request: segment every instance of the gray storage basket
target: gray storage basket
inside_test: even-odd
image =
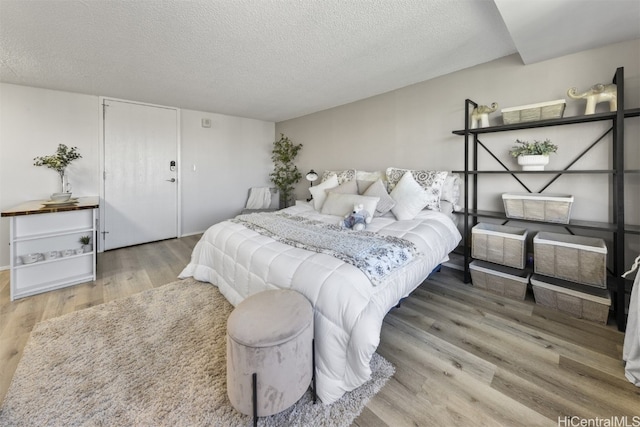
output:
[[[572,316],[605,324],[607,323],[611,299],[608,290],[604,289],[598,289],[586,286],[582,287],[577,284],[553,278],[534,275],[530,277],[535,300],[537,304],[556,309]]]
[[[523,300],[526,295],[527,286],[529,281],[530,273],[525,270],[521,270],[477,260],[469,264],[470,271],[473,286],[482,289],[511,298]]]
[[[527,230],[520,228],[499,225],[486,223],[478,223],[472,230],[472,257],[478,259],[495,263],[519,269],[524,268],[526,255],[526,244]]]
[[[606,264],[607,248],[603,239],[546,232],[540,232],[533,238],[534,252],[534,269],[535,273],[601,288],[606,288]]]
[[[570,220],[570,213],[574,198],[570,195],[531,193],[504,193],[502,196],[506,217],[514,219],[522,219],[567,224]]]

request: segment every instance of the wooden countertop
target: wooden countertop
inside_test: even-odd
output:
[[[1,216],[4,217],[49,213],[71,211],[89,209],[94,209],[99,207],[99,196],[90,196],[88,197],[79,197],[77,203],[60,205],[47,205],[43,204],[48,200],[36,200],[25,202],[10,209],[1,212]]]

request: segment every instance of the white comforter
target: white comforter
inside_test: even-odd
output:
[[[411,240],[421,253],[405,267],[392,273],[380,284],[374,286],[361,270],[334,257],[286,245],[231,221],[224,221],[209,228],[195,247],[190,262],[180,275],[181,278],[191,277],[217,285],[224,296],[235,306],[245,298],[260,291],[277,288],[288,288],[296,290],[306,296],[314,307],[316,358],[316,380],[318,397],[326,404],[332,403],[345,393],[365,383],[370,377],[370,360],[378,345],[382,321],[387,312],[423,282],[428,275],[457,245],[462,237],[449,217],[436,211],[423,210],[415,220],[396,221],[393,216],[377,217],[367,226],[367,230]],[[303,204],[287,208],[285,212],[337,224],[340,218],[317,213],[310,205]]]

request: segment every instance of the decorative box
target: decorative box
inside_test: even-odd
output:
[[[530,275],[526,270],[521,270],[476,260],[469,264],[470,271],[473,286],[482,289],[511,298],[523,300],[525,297]]]
[[[540,232],[533,238],[534,254],[534,273],[606,289],[606,268],[607,248],[604,240],[597,238],[547,232]]]
[[[558,194],[536,193],[503,193],[502,197],[506,215],[509,218],[541,221],[548,222],[565,224],[569,223],[571,209],[574,199],[572,195]]]
[[[533,104],[501,109],[504,124],[511,124],[549,119],[559,118],[563,117],[564,110],[567,102],[563,99]]]
[[[531,282],[535,300],[537,304],[553,308],[571,315],[580,318],[606,324],[607,322],[611,300],[609,291],[605,289],[585,288],[576,284],[557,279],[539,276],[535,274],[531,276]]]
[[[495,263],[515,268],[521,269],[525,267],[527,229],[499,225],[486,223],[479,223],[472,228],[472,257],[478,259]]]

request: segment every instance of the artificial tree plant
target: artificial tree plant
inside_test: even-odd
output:
[[[294,185],[300,180],[302,176],[294,162],[294,161],[302,147],[302,144],[295,144],[287,137],[281,133],[281,138],[274,142],[271,159],[274,163],[274,169],[270,176],[271,181],[278,188],[280,197],[280,208],[284,208],[289,206],[293,203],[294,189]]]

